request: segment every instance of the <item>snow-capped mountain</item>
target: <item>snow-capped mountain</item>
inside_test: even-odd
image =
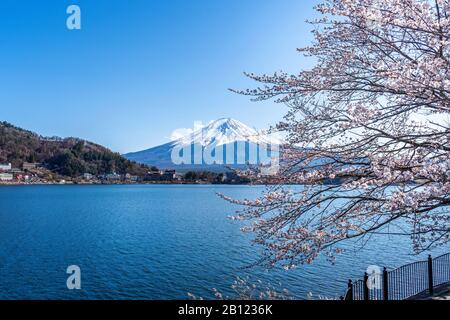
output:
[[[213,121],[203,128],[197,130],[190,134],[175,141],[176,144],[180,145],[180,144],[184,145],[188,144],[197,143],[203,146],[218,145],[216,146],[224,145],[238,141],[247,141],[258,144],[265,143],[267,144],[276,143],[280,144],[278,140],[265,134],[261,133],[237,120],[230,118],[223,118]]]
[[[226,166],[239,167],[243,164],[236,159],[248,161],[252,156],[250,153],[258,148],[258,146],[275,145],[280,145],[280,140],[263,133],[261,133],[237,120],[230,118],[223,118],[211,122],[207,125],[166,144],[138,152],[130,153],[124,155],[127,159],[149,165],[153,165],[163,169],[175,169],[179,171],[197,170],[220,171],[224,171]],[[183,152],[195,152],[194,147],[201,152],[210,148],[223,148],[224,164],[208,164],[204,161],[196,162],[193,155],[192,160],[177,164],[173,162],[173,150],[183,149]],[[229,163],[229,159],[233,159],[235,163]],[[233,155],[227,154],[232,149]]]

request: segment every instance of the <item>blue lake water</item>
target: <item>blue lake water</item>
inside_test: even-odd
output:
[[[260,267],[242,268],[260,258],[259,249],[251,244],[251,235],[240,232],[240,224],[226,219],[238,208],[217,197],[217,192],[240,198],[257,196],[264,187],[240,186],[159,185],[135,186],[32,186],[0,187],[0,299],[186,299],[188,291],[208,299],[212,297],[212,287],[231,295],[230,286],[236,276],[249,276],[254,281],[258,280],[288,289],[294,298],[305,299],[308,292],[330,296],[342,295],[345,290],[347,278],[360,278],[369,264],[392,267],[424,258],[411,255],[411,247],[408,239],[396,237],[384,237],[373,239],[362,249],[356,247],[339,256],[335,266],[322,259],[317,260],[313,264],[289,271],[275,269],[268,271]],[[70,265],[77,265],[81,267],[82,290],[68,290],[66,268]]]

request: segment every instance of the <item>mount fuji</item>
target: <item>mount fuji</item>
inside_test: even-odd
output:
[[[236,168],[241,168],[246,166],[250,159],[255,159],[255,151],[262,146],[272,146],[280,144],[280,140],[266,134],[262,134],[239,121],[231,118],[223,118],[211,122],[206,126],[196,130],[173,141],[156,147],[141,151],[125,154],[124,157],[128,159],[136,162],[154,166],[163,169],[174,169],[180,172],[193,171],[204,171],[223,172],[228,170],[227,167]],[[208,164],[204,157],[205,151],[210,149],[221,150],[217,157],[220,161]],[[174,154],[183,155],[184,160],[188,155],[187,160],[180,163],[174,160]],[[200,161],[197,155],[200,150]],[[212,151],[213,156],[218,151]],[[183,150],[180,154],[178,150]]]

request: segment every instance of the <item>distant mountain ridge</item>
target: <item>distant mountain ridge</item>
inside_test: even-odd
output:
[[[245,167],[245,160],[242,164],[236,159],[245,159],[247,162],[253,156],[251,152],[258,150],[258,146],[273,145],[280,145],[280,140],[258,132],[239,121],[231,118],[222,118],[208,124],[208,125],[176,140],[162,145],[145,150],[131,153],[124,154],[124,157],[132,161],[149,165],[153,165],[165,169],[174,169],[181,172],[186,171],[208,171],[219,172],[228,171],[227,167],[238,168]],[[199,151],[199,146],[203,152],[209,148],[223,148],[223,164],[208,164],[203,160],[199,163],[195,161],[195,148]],[[189,163],[176,164],[172,158],[178,149],[183,149],[182,153],[187,152],[191,152],[192,156]],[[230,155],[226,154],[228,150],[233,150],[234,154]],[[226,159],[233,159],[233,163],[227,162]]]
[[[138,175],[143,175],[148,171],[148,167],[141,164],[137,164],[102,146],[91,142],[76,138],[43,137],[35,133],[15,126],[7,122],[0,122],[0,163],[12,163],[14,167],[20,167],[25,162],[34,162],[41,163],[48,169],[52,171],[65,176],[76,177],[85,173],[98,174],[105,174],[113,172],[124,174],[126,173]]]

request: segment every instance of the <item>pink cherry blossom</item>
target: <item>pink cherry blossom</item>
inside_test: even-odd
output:
[[[235,217],[251,222],[244,230],[255,233],[255,242],[265,247],[265,261],[269,266],[280,262],[287,268],[312,261],[323,252],[332,260],[336,254],[342,252],[341,242],[354,238],[361,238],[388,233],[411,237],[413,249],[418,252],[448,243],[450,226],[450,114],[450,0],[328,0],[316,7],[321,17],[311,22],[315,39],[309,47],[298,49],[303,55],[314,58],[317,63],[313,68],[292,75],[280,72],[269,75],[246,74],[263,85],[258,88],[236,92],[253,97],[255,101],[271,99],[287,104],[289,111],[275,129],[286,134],[286,143],[283,147],[280,173],[271,179],[266,193],[258,199],[242,201],[226,198],[245,207]],[[254,169],[241,173],[265,181]],[[294,184],[304,185],[302,188],[289,188]]]

